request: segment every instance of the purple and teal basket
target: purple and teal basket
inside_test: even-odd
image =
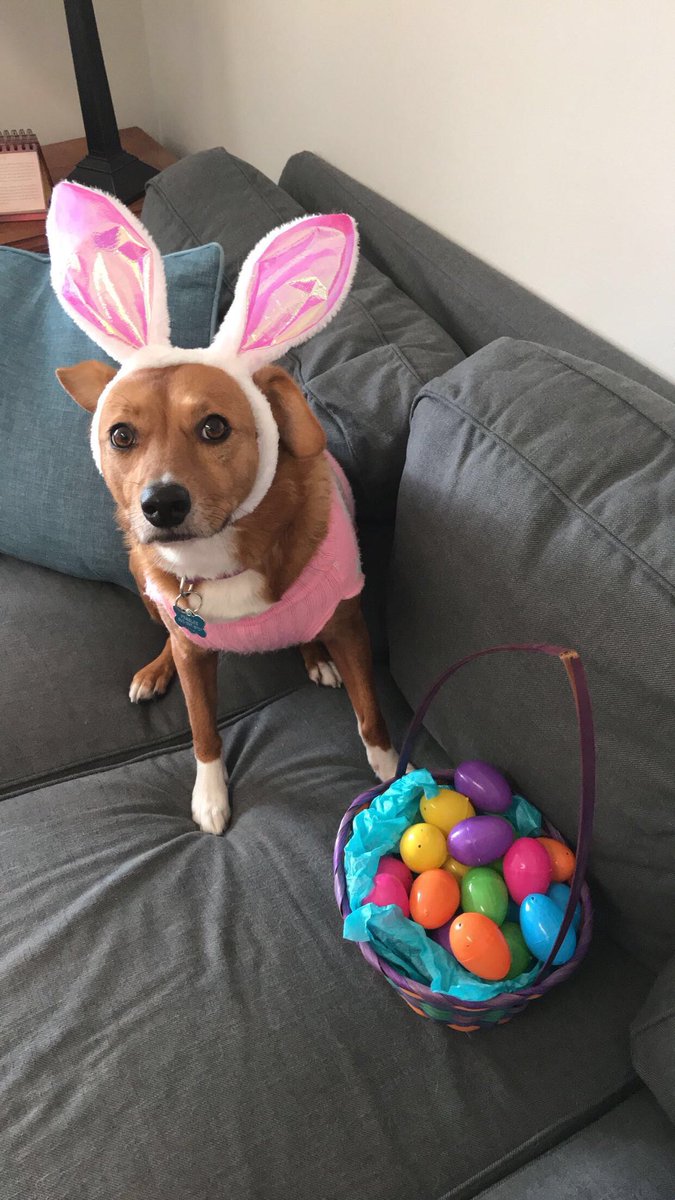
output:
[[[433,684],[415,714],[408,730],[397,767],[396,779],[406,772],[415,740],[432,702],[443,685],[462,667],[486,655],[506,651],[538,653],[561,659],[576,703],[580,753],[580,796],[575,870],[570,885],[570,896],[558,936],[547,960],[532,983],[518,992],[499,994],[486,1001],[470,1002],[434,992],[427,986],[404,976],[374,951],[369,943],[358,943],[365,960],[380,973],[415,1013],[465,1033],[506,1023],[532,1001],[543,998],[554,988],[571,977],[587,953],[591,940],[593,919],[590,893],[585,881],[592,833],[595,793],[595,743],[591,702],[583,666],[577,651],[545,644],[517,644],[492,647],[467,656],[442,673]],[[337,904],[344,920],[351,911],[347,894],[344,866],[344,849],[350,837],[354,817],[387,789],[390,783],[382,783],[361,794],[352,802],[341,822],[334,850],[334,885]],[[570,925],[579,900],[581,904],[581,921],[574,955],[563,965],[554,969],[551,965]],[[565,844],[563,836],[545,819],[543,827],[547,835]],[[452,784],[453,771],[436,772],[434,778],[442,785]]]

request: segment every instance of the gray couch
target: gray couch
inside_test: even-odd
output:
[[[130,707],[126,694],[131,676],[162,644],[136,595],[117,586],[69,577],[3,557],[0,783],[0,1200],[462,1200],[573,1200],[671,1200],[675,1193],[674,1065],[675,807],[672,791],[672,518],[675,388],[313,155],[291,158],[278,186],[221,149],[180,161],[149,186],[143,217],[165,252],[217,239],[225,250],[225,306],[242,259],[262,233],[299,212],[348,208],[359,221],[364,255],[352,298],[333,325],[286,362],[302,383],[355,487],[381,700],[397,739],[434,673],[469,650],[505,640],[556,641],[578,646],[587,664],[598,726],[598,808],[592,868],[597,927],[590,955],[574,979],[511,1023],[486,1034],[463,1035],[415,1017],[342,937],[332,893],[331,850],[341,814],[371,780],[345,694],[309,685],[297,652],[221,662],[219,715],[233,792],[234,822],[224,839],[201,835],[189,819],[193,766],[185,708],[178,688],[154,706]],[[502,765],[570,838],[575,836],[577,768],[573,722],[561,673],[544,662],[494,659],[478,665],[433,708],[417,761],[434,767],[476,754]]]

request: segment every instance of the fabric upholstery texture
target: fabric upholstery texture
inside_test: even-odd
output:
[[[50,286],[48,257],[12,248],[0,248],[0,511],[0,551],[81,578],[105,580],[135,589],[122,537],[115,524],[114,505],[92,459],[89,441],[90,417],[63,390],[55,377],[55,369],[89,359],[112,362],[64,313]],[[223,260],[220,246],[212,244],[169,255],[165,262],[173,343],[189,349],[209,344],[216,326]]]
[[[345,693],[307,685],[222,729],[232,788],[234,823],[224,839],[200,834],[189,818],[194,765],[191,748],[177,749],[91,773],[0,804],[4,892],[0,915],[0,1107],[3,1113],[3,1200],[131,1200],[209,1200],[232,1194],[243,1200],[345,1200],[426,1200],[443,1195],[466,1196],[576,1129],[633,1086],[626,1029],[652,978],[600,934],[576,980],[496,1032],[468,1038],[416,1018],[342,936],[330,878],[335,829],[348,802],[372,780]],[[390,681],[379,679],[385,709],[399,737],[401,700]]]
[[[675,1124],[675,954],[660,973],[644,1005],[633,1022],[631,1032],[632,1058],[637,1071]]]
[[[672,1200],[675,1175],[675,1138],[672,1126],[649,1093],[643,1089],[577,1134],[485,1191],[479,1193],[479,1200],[572,1200],[664,1200]]]
[[[421,391],[415,408],[399,502],[392,571],[389,629],[393,675],[413,705],[443,665],[487,644],[538,640],[576,647],[585,661],[594,705],[598,745],[598,799],[592,857],[592,872],[608,904],[612,932],[637,956],[657,967],[672,953],[675,937],[675,810],[672,797],[672,717],[675,695],[672,655],[674,564],[672,495],[675,476],[674,405],[607,369],[528,343],[500,339]],[[476,663],[438,701],[428,717],[428,727],[453,757],[476,757],[509,767],[521,787],[570,838],[576,835],[578,774],[574,713],[563,672],[527,656],[507,656]]]
[[[163,627],[151,621],[140,599],[122,588],[73,578],[0,555],[0,589],[2,593],[2,667],[0,679],[0,796],[38,787],[47,780],[81,774],[117,761],[133,759],[177,743],[184,744],[190,733],[181,687],[174,681],[163,700],[131,705],[128,694],[132,676],[161,651],[166,635]],[[222,719],[257,708],[267,699],[291,691],[308,679],[298,650],[275,654],[221,657],[219,668],[219,715]],[[33,802],[39,804],[42,793],[37,791]]]
[[[301,152],[290,157],[281,175],[280,185],[308,211],[345,209],[359,222],[363,249],[369,260],[453,336],[468,355],[503,335],[536,341],[592,360],[624,374],[675,401],[675,383],[660,376],[455,243],[313,153]]]

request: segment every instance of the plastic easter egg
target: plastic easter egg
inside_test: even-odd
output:
[[[424,871],[441,867],[447,856],[446,840],[441,830],[435,826],[424,823],[420,823],[409,827],[402,836],[399,847],[399,851],[404,863],[415,873],[420,873]]]
[[[410,914],[413,920],[426,929],[436,929],[449,921],[459,906],[460,896],[459,885],[452,875],[440,868],[422,872],[414,881],[410,895]]]
[[[461,881],[461,901],[464,912],[478,912],[484,914],[500,926],[505,919],[508,905],[508,894],[506,886],[500,875],[490,867],[476,867],[470,869]]]
[[[448,851],[452,856],[468,866],[480,866],[487,865],[504,854],[513,842],[515,835],[513,828],[504,818],[493,815],[481,815],[462,821],[451,830],[447,840]]]
[[[570,879],[575,869],[576,859],[574,854],[568,847],[558,840],[547,837],[541,837],[537,839],[545,848],[551,861],[553,882],[565,882]]]
[[[469,797],[477,811],[501,813],[508,809],[512,800],[511,788],[504,776],[489,764],[474,760],[463,762],[455,769],[453,782],[456,789]]]
[[[522,903],[520,913],[520,925],[526,944],[534,956],[541,961],[545,961],[550,953],[562,922],[563,913],[551,898],[545,895],[533,894],[527,896]],[[559,966],[567,962],[574,954],[576,947],[576,934],[570,927],[553,961],[553,966]]]
[[[519,924],[515,922],[505,922],[500,928],[507,943],[511,956],[511,966],[506,979],[513,979],[529,970],[533,963],[533,958],[526,944]]]
[[[412,885],[413,877],[412,871],[397,857],[385,855],[380,858],[377,870],[377,874],[388,874],[393,876],[400,881],[408,894]]]
[[[551,881],[551,863],[547,852],[537,839],[524,837],[515,840],[504,856],[504,879],[510,895],[516,903],[521,903],[527,895],[538,892],[546,893]]]
[[[462,879],[471,868],[449,855],[442,865],[442,869],[446,870],[456,878],[459,883]]]
[[[408,896],[402,883],[392,875],[378,873],[375,877],[373,887],[365,899],[364,904],[373,904],[382,907],[393,904],[398,905],[405,917],[410,917],[410,908]]]
[[[453,827],[461,821],[475,815],[475,810],[469,799],[460,793],[449,788],[441,788],[436,796],[430,798],[424,797],[420,804],[421,815],[424,821],[441,829],[443,833],[447,836]]]
[[[564,913],[566,909],[570,894],[570,888],[565,884],[558,882],[553,882],[547,891],[547,895]],[[578,932],[581,922],[582,911],[581,906],[581,901],[576,906],[571,925],[575,932]]]
[[[498,926],[482,913],[462,913],[454,919],[451,925],[449,937],[451,951],[464,968],[482,979],[495,981],[506,978],[511,965],[510,953],[507,942]]]

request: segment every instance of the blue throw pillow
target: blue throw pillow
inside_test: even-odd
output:
[[[48,256],[9,248],[0,248],[0,552],[78,577],[109,581],[135,589],[122,536],[116,526],[113,502],[93,462],[89,445],[90,417],[60,388],[54,370],[87,359],[110,360],[64,313],[50,287]],[[214,243],[165,256],[165,265],[173,344],[187,348],[208,346],[216,330],[223,267],[222,247]]]

